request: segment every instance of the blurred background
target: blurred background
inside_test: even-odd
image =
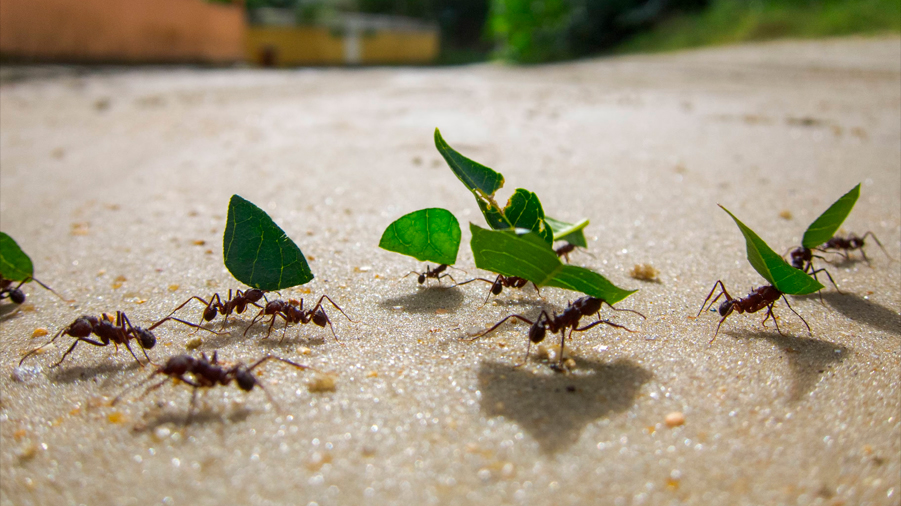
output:
[[[543,63],[600,54],[660,51],[700,46],[791,37],[813,37],[901,31],[901,2],[897,0],[77,0],[0,0],[0,57],[4,63],[199,63],[219,65],[246,64],[258,66],[455,64],[498,59],[516,63]]]

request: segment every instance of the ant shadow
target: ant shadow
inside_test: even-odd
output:
[[[652,378],[653,374],[628,360],[619,360],[611,364],[575,359],[577,366],[576,374],[535,374],[528,370],[497,362],[482,362],[478,375],[479,388],[482,393],[481,411],[489,417],[503,416],[515,422],[532,436],[545,454],[554,454],[567,448],[577,441],[584,426],[600,418],[628,410],[633,405],[641,386]]]
[[[59,383],[72,383],[85,380],[99,376],[108,375],[113,375],[137,369],[142,367],[132,360],[128,365],[117,363],[111,363],[105,362],[95,366],[75,366],[64,369],[56,368],[48,377],[51,381]]]
[[[289,334],[283,340],[281,335],[276,336],[274,332],[268,339],[264,337],[258,340],[258,345],[271,349],[293,348],[299,345],[316,346],[321,346],[326,343],[326,339],[320,336],[303,338],[299,337],[299,330],[295,330],[295,336],[290,335],[291,329],[289,329]],[[333,339],[331,335],[329,339]]]
[[[897,312],[851,293],[840,294],[833,292],[823,294],[823,299],[834,309],[838,311],[851,320],[860,321],[878,329],[901,336],[901,316]]]
[[[17,313],[20,308],[20,305],[12,303],[6,304],[0,304],[0,321],[4,321],[13,317]]]
[[[443,309],[449,312],[454,312],[460,308],[464,300],[464,293],[456,287],[434,287],[430,286],[410,294],[385,300],[378,304],[381,308],[390,310],[397,306],[402,306],[405,312],[421,314],[432,313],[439,309]]]
[[[158,427],[169,424],[182,428],[189,428],[195,425],[203,426],[215,423],[221,424],[226,422],[235,423],[246,420],[252,412],[249,408],[241,407],[232,411],[231,413],[225,414],[208,407],[197,408],[191,417],[190,423],[186,425],[188,414],[187,412],[178,413],[171,411],[166,411],[152,416],[149,421],[141,424],[135,428],[135,432],[151,432]]]
[[[736,339],[766,339],[779,348],[786,354],[792,371],[794,381],[789,393],[789,400],[795,402],[799,401],[817,385],[820,376],[835,364],[840,363],[848,356],[852,350],[842,345],[818,339],[781,335],[777,333],[760,331],[744,332],[740,333],[727,331],[726,334]]]

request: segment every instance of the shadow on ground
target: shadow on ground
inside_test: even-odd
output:
[[[415,292],[410,294],[385,300],[379,303],[381,308],[391,310],[398,306],[403,307],[404,312],[415,313],[433,313],[437,310],[442,309],[452,313],[459,309],[464,299],[464,295],[461,290],[453,287],[440,287],[417,288]]]
[[[842,294],[831,292],[823,295],[823,299],[834,309],[838,311],[848,318],[896,335],[901,335],[901,316],[897,312],[863,298],[855,294],[848,293]]]
[[[573,374],[536,374],[525,368],[515,368],[509,363],[483,362],[478,373],[479,388],[482,393],[481,411],[489,417],[502,416],[518,424],[536,440],[544,453],[551,454],[564,450],[577,441],[584,426],[600,418],[627,410],[634,404],[634,400],[642,385],[653,377],[650,372],[627,360],[621,360],[610,364],[576,359],[577,366]]]
[[[730,332],[725,333],[736,339],[764,339],[769,341],[785,353],[792,371],[793,382],[789,392],[789,401],[799,401],[816,386],[821,375],[838,363],[842,362],[852,350],[842,345],[819,339],[798,337],[787,335],[781,335],[775,332]]]

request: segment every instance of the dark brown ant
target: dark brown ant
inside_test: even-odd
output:
[[[170,378],[179,380],[193,388],[190,409],[185,424],[190,423],[195,408],[197,389],[202,388],[212,388],[218,385],[227,386],[234,380],[240,389],[249,392],[257,385],[261,388],[273,404],[278,405],[252,372],[257,367],[269,360],[277,360],[303,370],[314,369],[276,356],[268,355],[249,366],[245,366],[240,362],[229,368],[223,367],[218,360],[217,353],[214,352],[211,360],[203,353],[200,359],[189,355],[180,355],[169,358],[163,366],[159,366],[148,378],[134,386],[138,386],[148,382],[158,375],[164,375],[168,377],[153,386],[147,388],[141,397],[165,384]],[[124,391],[111,402],[113,406],[121,397]]]
[[[500,294],[503,290],[503,288],[516,288],[520,289],[526,286],[530,282],[524,278],[499,274],[494,281],[483,278],[476,278],[456,284],[455,286],[461,286],[476,281],[481,281],[486,282],[492,285],[487,296],[486,297],[485,302],[486,304],[492,294],[496,296]],[[533,285],[540,296],[540,291],[537,285],[533,281]]]
[[[743,299],[734,299],[728,294],[722,281],[718,279],[699,310],[698,317],[705,309],[705,305],[708,310],[721,296],[725,295],[726,300],[719,305],[718,312],[722,316],[714,336],[710,341],[711,344],[716,338],[721,325],[732,312],[736,310],[739,314],[746,313],[754,313],[766,308],[767,310],[765,317],[761,323],[766,328],[766,320],[772,318],[777,330],[780,335],[784,335],[779,328],[777,320],[772,310],[775,303],[781,297],[792,312],[802,320],[810,333],[812,332],[807,321],[791,307],[783,292],[770,285],[762,286],[755,289]],[[712,297],[717,286],[721,287],[721,291],[708,305],[707,301]]]
[[[893,260],[876,236],[871,231],[867,231],[863,236],[859,237],[852,233],[847,237],[834,236],[818,248],[822,251],[826,251],[831,249],[840,250],[838,253],[844,256],[846,260],[850,260],[850,251],[859,250],[864,260],[870,265],[870,262],[862,248],[865,244],[864,240],[869,236],[875,241],[889,259]]]
[[[842,293],[829,272],[824,268],[814,269],[812,262],[814,258],[819,258],[825,260],[825,258],[819,255],[815,255],[811,249],[801,246],[790,251],[791,265],[795,268],[812,276],[818,281],[817,274],[822,272],[827,276],[835,288],[837,292]],[[822,296],[820,293],[820,298],[822,302]]]
[[[228,298],[223,302],[217,292],[207,301],[198,296],[193,296],[172,311],[166,318],[170,317],[176,312],[193,300],[197,300],[206,305],[202,315],[202,321],[197,322],[199,326],[203,321],[210,322],[219,314],[224,315],[223,328],[227,321],[228,316],[233,313],[242,314],[248,305],[253,305],[261,309],[263,307],[256,303],[261,299],[265,299],[265,291],[257,289],[250,289],[243,291],[239,289],[235,291],[235,296],[232,298],[232,290],[229,288]]]
[[[62,329],[47,343],[27,353],[19,362],[19,366],[30,356],[52,343],[63,334],[77,338],[63,355],[51,368],[59,366],[63,361],[75,348],[80,341],[91,345],[103,347],[112,343],[118,352],[118,345],[123,344],[139,365],[144,366],[130,348],[129,341],[134,339],[138,343],[148,362],[153,363],[145,351],[154,347],[157,340],[152,331],[166,320],[174,320],[193,327],[199,326],[176,318],[168,317],[147,328],[133,326],[124,312],[117,311],[115,321],[110,315],[104,314],[99,318],[88,315],[84,315],[78,318],[66,328]],[[100,341],[89,338],[92,334],[98,337]]]
[[[31,281],[35,282],[61,299],[66,302],[71,302],[73,301],[66,300],[51,288],[35,278],[29,277],[21,281],[14,287],[12,286],[16,281],[6,279],[0,276],[0,300],[7,298],[15,304],[20,304],[24,303],[26,299],[26,294],[20,289],[24,284]]]
[[[441,278],[448,277],[456,284],[456,282],[452,276],[448,273],[442,273],[450,266],[447,264],[440,264],[433,269],[427,265],[427,271],[422,273],[415,271],[411,271],[403,277],[404,278],[412,274],[418,275],[417,282],[422,285],[427,279],[432,278],[436,279],[440,283]]]
[[[559,316],[555,310],[551,316],[543,309],[534,322],[518,314],[507,316],[492,327],[469,340],[473,341],[493,331],[510,318],[516,318],[532,326],[528,332],[529,341],[524,361],[514,367],[520,367],[527,361],[532,343],[538,344],[543,341],[548,331],[561,334],[560,350],[557,364],[553,367],[560,371],[563,358],[566,334],[566,330],[570,328],[569,337],[576,331],[582,332],[602,323],[614,327],[623,329],[629,332],[634,331],[605,319],[601,319],[599,313],[602,305],[607,302],[602,299],[586,296],[580,298],[569,304]],[[597,315],[599,320],[582,327],[578,326],[580,318]],[[645,318],[642,314],[634,310],[613,308],[614,310],[633,312]]]
[[[556,253],[558,257],[563,257],[569,263],[569,254],[575,250],[577,246],[574,244],[567,242],[559,247],[555,249],[555,254]]]
[[[299,302],[293,299],[288,301],[276,300],[268,302],[265,307],[261,309],[244,332],[244,336],[261,315],[272,315],[265,339],[270,335],[276,318],[280,317],[286,321],[282,339],[283,341],[289,324],[306,324],[311,322],[321,327],[328,324],[337,343],[341,344],[334,330],[332,323],[322,307],[323,300],[327,300],[346,317],[349,321],[353,322],[339,306],[326,295],[322,295],[313,309],[303,310],[303,298]]]

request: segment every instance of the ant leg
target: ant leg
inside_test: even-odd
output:
[[[196,299],[204,304],[208,307],[210,307],[212,300],[209,302],[205,300],[198,296],[193,296],[187,300],[183,303],[171,311],[164,319],[160,321],[161,322],[167,318],[170,317],[176,312],[181,309],[191,301]],[[154,325],[151,329],[155,327],[159,322]]]
[[[622,325],[617,324],[605,319],[600,319],[597,321],[580,328],[574,328],[573,331],[586,331],[591,328],[602,323],[613,327],[622,329],[632,333],[637,332],[626,327]]]
[[[707,307],[709,309],[719,298],[721,296],[725,295],[726,300],[732,300],[731,296],[727,292],[724,285],[720,279],[713,286],[713,287],[702,305],[701,309],[699,311],[697,316],[699,316],[704,310],[708,300],[710,299],[718,284],[721,288],[722,292],[715,297],[710,303]]]
[[[267,355],[250,366],[246,369],[249,372],[269,360],[277,360],[303,370],[316,370],[315,368],[296,363],[287,359],[271,355]]]
[[[812,337],[812,331],[807,321],[791,307],[786,297],[783,294],[783,300],[784,298],[786,304],[793,313],[800,318],[807,328],[809,332],[809,333]],[[774,320],[775,322],[775,317]]]
[[[608,303],[607,304],[612,310],[617,311],[629,312],[634,313],[640,316],[644,319],[646,320],[646,316],[639,312],[635,310],[625,308],[621,309],[615,307]],[[603,302],[606,303],[606,301]]]
[[[776,329],[779,334],[785,336],[779,328],[777,320],[772,310],[775,303],[772,303],[767,306],[767,312],[764,318],[761,323],[766,328],[765,324],[766,320],[772,318],[775,325]]]
[[[438,280],[439,284],[441,279],[446,277],[452,279],[450,280],[454,282],[455,286],[457,283],[453,277],[449,274],[441,274],[443,275],[439,275],[436,279]]]
[[[136,361],[141,367],[144,367],[144,364],[140,362],[140,361],[133,352],[130,347],[127,340],[124,343],[124,345]],[[149,357],[147,357],[149,362],[150,361]],[[145,354],[146,356],[146,352],[145,350]]]
[[[829,272],[824,268],[820,268],[812,271],[811,274],[816,280],[816,274],[822,272],[826,274],[830,281],[833,285],[838,293],[842,293]]]
[[[170,320],[176,321],[195,328],[199,330],[204,330],[212,333],[216,335],[222,335],[226,333],[221,332],[217,332],[206,328],[200,325],[194,324],[184,320],[174,317],[169,316],[161,320],[150,327],[146,330],[151,331],[163,323]]]
[[[39,352],[43,348],[53,343],[56,339],[62,335],[71,328],[71,325],[62,329],[48,342],[42,345],[37,348],[30,351],[21,359],[18,365],[20,366],[28,357]]]
[[[531,341],[531,339],[529,339],[527,344],[527,348],[525,356],[522,362],[513,366],[514,369],[517,368],[524,366],[528,362],[528,358],[530,353]]]
[[[721,319],[718,325],[714,336],[708,343],[708,345],[711,345],[715,340],[717,336],[721,326],[725,320],[731,313],[729,313]]]
[[[68,350],[64,354],[59,361],[49,367],[54,368],[60,365],[67,355],[71,353],[79,342],[82,341],[95,346],[106,346],[109,344],[100,342],[85,338],[76,338],[76,340]]]
[[[247,331],[249,330],[257,320],[264,312],[263,308],[258,313],[252,320],[251,322],[245,330],[242,336],[246,336]]]
[[[875,235],[871,231],[867,231],[860,239],[863,240],[870,235],[884,253],[886,257],[890,259],[891,262],[895,260],[889,255],[887,251],[882,244]]]
[[[483,336],[491,332],[497,328],[506,321],[511,318],[516,318],[530,325],[534,325],[534,322],[529,320],[528,319],[517,314],[513,314],[506,317],[493,326],[487,330],[475,336],[470,339],[466,339],[466,341],[474,341]],[[544,311],[541,312],[544,313]]]
[[[196,398],[198,389],[199,388],[195,386],[192,390],[192,395],[190,403],[189,408],[188,414],[185,420],[184,427],[187,427],[193,419],[193,415],[196,408]]]
[[[326,295],[323,295],[318,301],[316,306],[311,310],[311,314],[321,307],[323,299],[327,300],[337,309],[352,323],[357,323],[357,322],[349,318],[349,316],[331,299]],[[302,307],[302,300],[301,302],[301,309]]]
[[[537,284],[533,282],[532,281],[533,286],[535,289],[539,297],[541,297],[540,290]]]

